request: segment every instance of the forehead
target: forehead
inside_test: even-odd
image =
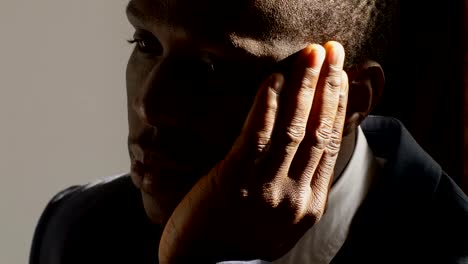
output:
[[[182,30],[189,35],[209,41],[220,43],[229,44],[237,48],[243,49],[249,53],[260,56],[270,56],[281,59],[295,52],[305,46],[307,42],[296,39],[292,28],[297,28],[293,25],[295,19],[290,19],[292,10],[286,8],[282,8],[276,3],[285,1],[259,0],[131,0],[127,9],[128,15],[135,17],[146,24],[157,27],[162,25],[168,28]]]

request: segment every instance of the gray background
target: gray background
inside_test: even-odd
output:
[[[51,197],[60,190],[74,184],[82,184],[95,179],[128,171],[129,164],[126,149],[127,128],[125,98],[125,73],[126,62],[131,50],[126,42],[132,35],[132,29],[126,20],[124,10],[127,0],[40,0],[1,0],[0,5],[0,170],[0,263],[5,264],[27,263],[34,228],[40,214]]]
[[[125,17],[124,10],[128,0],[0,0],[0,235],[0,264],[27,263],[32,235],[39,216],[49,199],[59,191],[73,184],[83,184],[98,178],[127,172],[129,167],[125,142],[127,132],[125,98],[125,67],[131,48],[125,41],[131,37],[132,30]],[[402,120],[421,145],[458,181],[463,173],[463,121],[467,119],[463,115],[463,85],[463,46],[468,47],[463,41],[462,14],[468,7],[462,0],[451,1],[446,6],[422,1],[402,1],[402,24],[395,27],[395,35],[399,40],[390,55],[394,60],[393,70],[401,76],[387,92],[378,113],[394,116]],[[417,54],[407,47],[408,40],[419,45]],[[430,56],[436,48],[444,51],[443,56]],[[406,62],[407,57],[419,62],[416,73],[414,64]],[[465,191],[468,191],[468,179],[465,175]],[[436,46],[419,43],[433,43],[436,35]],[[440,126],[440,120],[444,120],[444,126]],[[413,19],[416,12],[419,19]]]

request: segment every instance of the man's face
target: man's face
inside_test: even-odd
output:
[[[253,101],[259,84],[270,72],[264,70],[270,68],[278,61],[302,48],[305,44],[292,45],[278,41],[258,41],[233,23],[239,15],[207,1],[183,1],[132,0],[127,11],[130,23],[135,27],[135,48],[129,60],[127,70],[127,88],[129,131],[129,149],[132,167],[131,172],[134,183],[141,189],[146,212],[154,222],[164,223],[182,198],[199,178],[206,174],[210,169],[226,155],[239,133]],[[241,24],[250,24],[248,20]]]

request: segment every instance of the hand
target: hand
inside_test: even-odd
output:
[[[159,245],[159,263],[178,263],[188,261],[212,261],[253,259],[274,260],[288,252],[308,229],[319,221],[324,212],[336,160],[340,147],[346,111],[348,92],[348,81],[346,73],[342,70],[345,56],[343,48],[338,42],[327,42],[324,47],[314,44],[305,48],[294,63],[291,79],[286,82],[281,74],[274,74],[262,84],[240,135],[229,154],[195,185],[179,204],[166,224]]]

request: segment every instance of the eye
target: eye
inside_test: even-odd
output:
[[[215,61],[213,59],[205,57],[200,57],[202,58],[197,59],[195,63],[196,63],[196,66],[199,72],[204,74],[206,75],[210,75],[214,74],[216,69],[215,66]]]
[[[136,31],[133,37],[133,39],[127,41],[131,44],[135,44],[137,50],[145,54],[158,56],[162,55],[163,49],[161,44],[157,38],[152,34],[150,32],[144,31]]]
[[[218,56],[210,52],[205,51],[201,51],[191,57],[190,63],[192,72],[198,76],[198,79],[212,79],[210,80],[222,78],[225,73],[226,67],[226,61]]]

